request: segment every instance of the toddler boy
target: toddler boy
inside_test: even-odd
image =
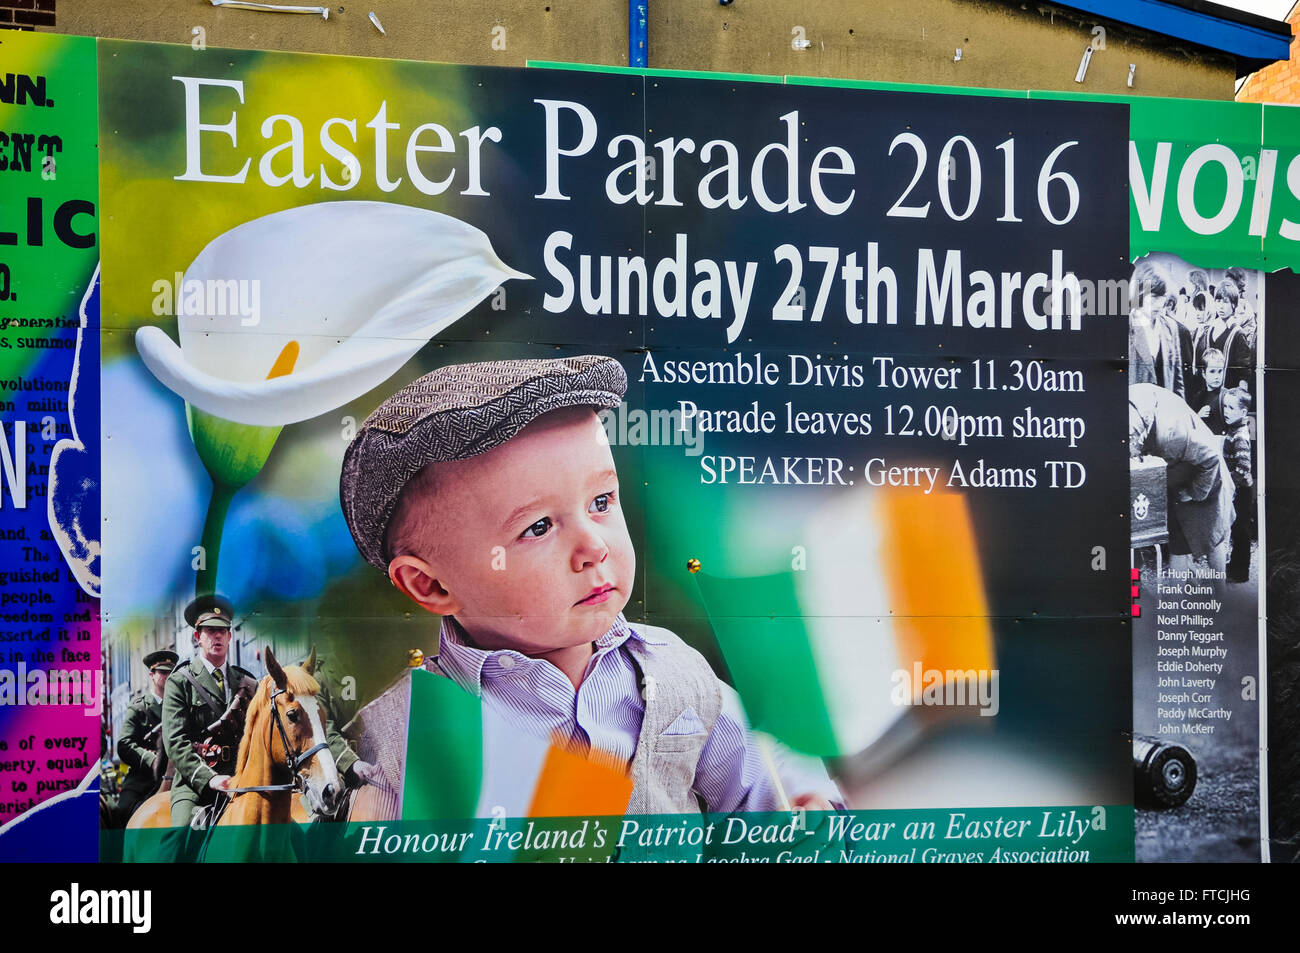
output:
[[[665,628],[629,625],[622,614],[634,584],[636,559],[625,521],[617,473],[597,410],[618,407],[627,386],[623,367],[611,357],[588,356],[564,359],[503,361],[447,366],[426,375],[386,399],[361,427],[344,458],[341,483],[342,510],[361,553],[418,606],[443,618],[436,670],[478,696],[509,725],[534,736],[564,738],[571,748],[626,768],[635,784],[627,813],[723,812],[783,809],[781,789],[747,727],[735,692],[719,681],[701,655]],[[794,806],[823,811],[842,798],[819,764],[814,770],[790,768]]]

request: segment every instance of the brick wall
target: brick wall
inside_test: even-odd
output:
[[[1300,38],[1292,38],[1291,57],[1287,62],[1276,63],[1258,71],[1247,78],[1236,95],[1237,100],[1243,102],[1289,104],[1300,104],[1300,65],[1297,55],[1300,50]],[[1293,35],[1300,20],[1300,3],[1296,3],[1285,20],[1293,27]]]
[[[31,30],[38,26],[47,28],[56,26],[56,0],[0,0],[0,28],[8,29]]]

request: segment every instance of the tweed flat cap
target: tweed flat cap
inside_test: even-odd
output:
[[[504,444],[540,415],[567,407],[617,408],[627,387],[626,373],[616,359],[590,355],[560,359],[512,360],[450,365],[426,374],[387,398],[363,423],[344,454],[340,483],[340,500],[343,513],[359,551],[368,562],[386,572],[389,559],[384,540],[403,488],[426,464],[466,459]]]

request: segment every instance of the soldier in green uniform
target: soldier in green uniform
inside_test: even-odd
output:
[[[162,703],[162,730],[166,752],[173,765],[174,774],[171,792],[171,822],[173,827],[188,826],[195,807],[211,804],[216,798],[216,792],[229,786],[245,721],[242,710],[236,710],[210,739],[212,754],[204,758],[197,749],[209,739],[208,727],[221,720],[246,684],[256,685],[253,675],[227,661],[234,611],[230,603],[219,596],[204,596],[191,602],[184,611],[186,622],[194,628],[198,650],[192,658],[178,665],[167,680]]]
[[[147,654],[142,661],[149,671],[150,689],[139,694],[128,706],[117,750],[121,762],[127,766],[128,772],[122,786],[117,808],[119,823],[124,825],[139,804],[157,790],[166,761],[165,755],[161,771],[158,765],[158,738],[162,717],[162,701],[165,684],[178,660],[178,654],[167,649]]]

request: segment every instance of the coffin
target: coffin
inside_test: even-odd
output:
[[[1168,542],[1168,501],[1166,477],[1166,463],[1161,457],[1143,456],[1130,460],[1130,496],[1131,546],[1135,548]]]

